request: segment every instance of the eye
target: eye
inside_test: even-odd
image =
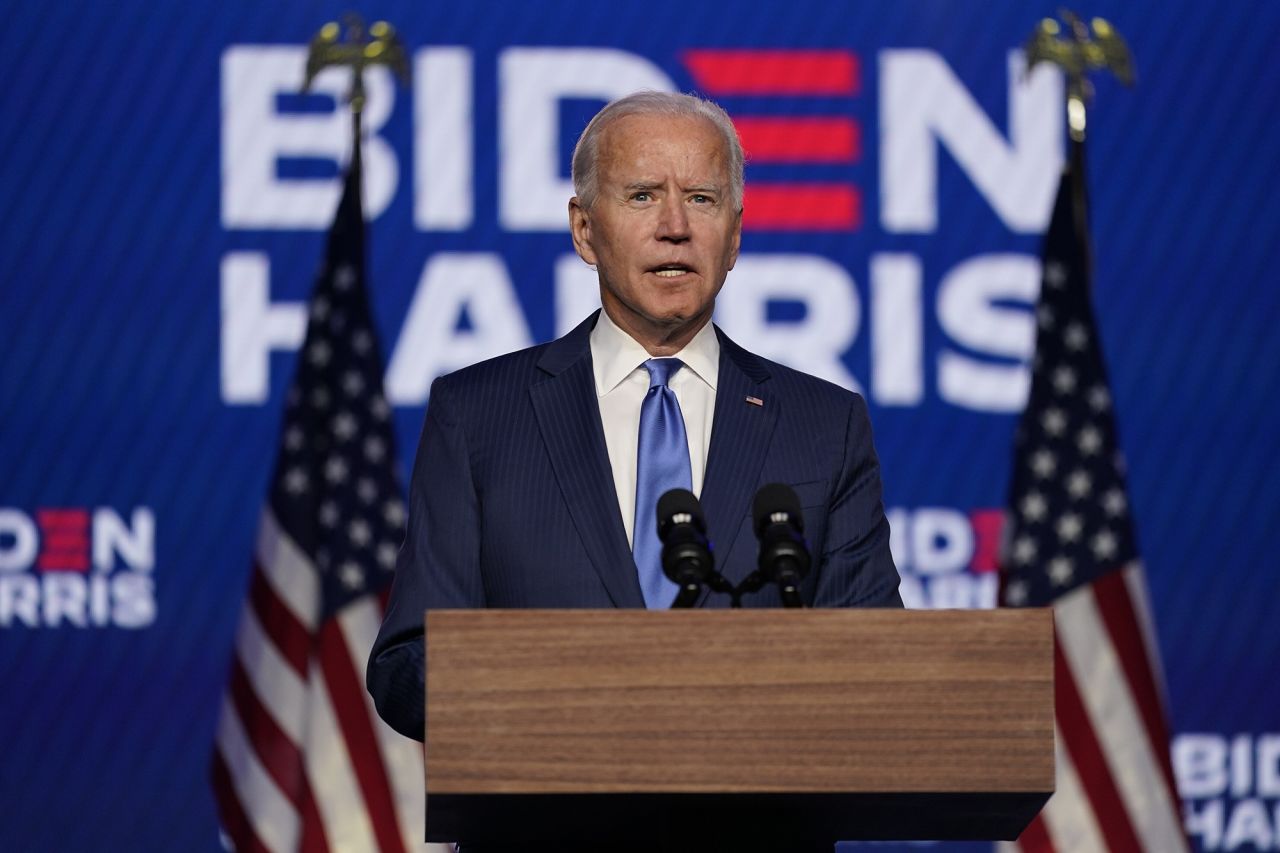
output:
[[[695,194],[690,197],[690,199],[693,203],[701,205],[706,204],[714,204],[714,199],[706,194]]]
[[[631,197],[633,201],[642,202],[647,202],[652,200],[652,194],[647,191],[639,191],[634,193]]]

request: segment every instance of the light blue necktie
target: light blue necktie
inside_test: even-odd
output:
[[[635,522],[633,533],[633,553],[646,606],[650,609],[667,609],[673,602],[679,587],[664,575],[661,562],[662,545],[657,533],[656,503],[667,490],[677,488],[692,489],[691,470],[685,426],[677,398],[668,385],[669,379],[684,365],[678,358],[649,359],[643,364],[650,376],[650,387],[642,404],[639,425]]]

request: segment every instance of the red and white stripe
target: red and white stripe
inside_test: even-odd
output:
[[[1015,844],[1023,851],[1181,851],[1189,849],[1184,835],[1168,750],[1169,743],[1158,660],[1151,632],[1141,563],[1134,563],[1058,599],[1054,604],[1057,640],[1055,670],[1057,789],[1042,811]]]
[[[262,515],[251,588],[237,635],[231,675],[218,727],[213,775],[224,833],[238,851],[440,851],[452,849],[423,842],[423,766],[420,746],[396,733],[378,718],[363,684],[364,665],[382,617],[382,602],[372,594],[343,609],[335,618],[319,624],[320,584],[314,565],[280,528],[268,507]]]

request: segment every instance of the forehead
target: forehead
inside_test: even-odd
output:
[[[597,163],[602,174],[612,179],[629,179],[637,177],[661,178],[673,174],[678,178],[722,181],[726,179],[727,163],[724,138],[710,120],[699,116],[641,115],[626,116],[608,124],[601,136]]]

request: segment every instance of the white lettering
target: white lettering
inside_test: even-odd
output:
[[[962,571],[969,563],[973,555],[974,540],[972,528],[968,518],[958,511],[942,508],[919,508],[912,515],[910,540],[912,551],[910,565],[919,574],[938,574]]]
[[[658,66],[640,56],[614,49],[596,48],[511,48],[502,52],[499,61],[500,122],[499,158],[500,164],[500,221],[503,228],[518,231],[567,231],[566,203],[573,194],[571,181],[561,176],[560,160],[561,142],[558,130],[559,102],[566,98],[598,99],[606,102],[638,90],[678,91],[674,83]]]
[[[233,252],[224,256],[221,267],[221,390],[223,401],[229,404],[261,404],[268,398],[270,355],[274,349],[298,349],[305,337],[307,319],[305,305],[294,302],[271,303],[269,299],[269,262],[265,253]]]
[[[1224,824],[1224,804],[1222,800],[1209,800],[1203,804],[1198,812],[1194,803],[1188,803],[1184,805],[1183,818],[1184,828],[1189,836],[1200,836],[1205,850],[1219,850],[1222,841]]]
[[[441,253],[432,257],[424,267],[399,340],[387,370],[386,385],[389,400],[395,404],[416,405],[426,401],[431,382],[438,376],[482,360],[525,347],[533,343],[501,256],[487,253]],[[471,328],[457,328],[464,314]]]
[[[962,573],[928,576],[920,576],[904,570],[901,574],[900,593],[906,608],[913,609],[989,609],[996,606],[997,586],[997,577],[994,572],[977,575]]]
[[[462,231],[471,226],[474,216],[473,186],[474,182],[473,146],[473,58],[471,49],[463,47],[434,47],[418,51],[415,56],[414,224],[419,230]]]
[[[1252,765],[1253,749],[1252,735],[1247,734],[1240,734],[1232,739],[1231,748],[1230,773],[1231,777],[1231,796],[1238,798],[1248,795],[1251,790],[1253,778],[1253,769]]]
[[[77,627],[86,627],[86,579],[81,575],[58,572],[42,575],[42,600],[44,624],[51,627],[57,627],[63,619]]]
[[[98,626],[108,625],[110,621],[109,592],[109,578],[102,574],[95,574],[89,577],[89,618],[93,625]]]
[[[1227,785],[1227,745],[1225,739],[1217,735],[1188,733],[1175,737],[1172,752],[1173,764],[1180,794],[1183,798],[1209,798],[1218,796],[1225,792]]]
[[[1062,160],[1062,77],[1046,63],[1027,75],[1021,52],[1011,52],[1008,58],[1009,140],[1008,144],[942,57],[930,50],[884,50],[879,53],[880,86],[881,220],[885,230],[896,233],[933,233],[937,228],[937,142],[944,145],[1008,228],[1021,233],[1042,233],[1047,225]]]
[[[885,511],[890,528],[889,544],[892,558],[900,573],[906,569],[909,564],[909,555],[907,537],[909,514],[907,510],[900,508],[891,508]]]
[[[39,575],[0,575],[0,627],[7,628],[16,621],[30,628],[43,627],[55,628],[65,624],[81,628],[112,625],[123,628],[144,628],[154,623],[157,611],[153,577],[142,572],[123,570],[110,575],[96,573],[88,575],[72,572],[50,572]]]
[[[9,627],[15,617],[27,627],[36,627],[40,624],[39,613],[40,592],[35,577],[26,574],[0,575],[0,627]]]
[[[313,92],[334,96],[334,109],[322,113],[282,114],[277,111],[276,97],[300,92],[305,72],[306,48],[301,46],[232,46],[223,53],[221,68],[222,147],[222,222],[225,228],[323,229],[329,226],[341,192],[340,178],[281,178],[276,175],[279,159],[290,157],[329,160],[344,164],[350,158],[350,112],[339,102],[349,87],[349,73],[334,67],[321,72],[312,83]],[[362,117],[364,134],[363,159],[366,216],[375,219],[390,203],[398,182],[398,165],[393,149],[377,133],[389,119],[394,103],[394,86],[388,69],[372,66],[365,73],[366,102]]]
[[[138,570],[150,572],[155,568],[155,521],[153,512],[147,507],[138,507],[133,510],[131,525],[126,527],[123,519],[108,507],[95,510],[93,517],[93,563],[96,570],[106,571],[113,567],[114,557],[117,553],[125,565]]]
[[[38,548],[38,533],[35,525],[27,515],[19,511],[11,509],[0,509],[0,572],[22,571],[34,563]]]
[[[117,627],[134,629],[147,627],[155,621],[157,611],[153,578],[146,574],[130,571],[123,571],[111,576],[112,610],[112,618]]]
[[[1280,734],[1266,734],[1259,737],[1256,744],[1257,766],[1257,784],[1256,793],[1263,797],[1280,797]],[[1277,818],[1277,828],[1280,832],[1280,818]]]
[[[901,572],[899,592],[906,609],[926,609],[928,605],[925,600],[922,581],[912,574]]]
[[[871,393],[877,404],[903,406],[919,405],[923,396],[923,330],[921,302],[922,271],[919,259],[911,254],[877,254],[872,256],[870,264],[871,296]]]
[[[929,607],[936,609],[965,609],[990,608],[995,606],[996,592],[996,577],[993,572],[977,576],[966,574],[953,574],[934,576],[926,579]]]
[[[1247,844],[1258,850],[1266,850],[1271,848],[1273,834],[1268,815],[1262,801],[1258,799],[1245,799],[1237,802],[1234,806],[1227,824],[1223,846],[1227,850],[1233,850]]]
[[[741,256],[717,304],[716,319],[730,336],[749,343],[754,352],[859,392],[860,386],[843,363],[842,355],[854,343],[860,320],[860,304],[854,282],[844,268],[827,258],[818,255],[759,254]],[[768,306],[771,301],[800,302],[804,308],[804,317],[798,321],[769,322]]]
[[[979,360],[950,349],[944,349],[938,356],[940,397],[953,404],[979,411],[1018,413],[1024,407],[1030,384],[1029,362],[1035,347],[1035,321],[1031,312],[1000,306],[997,301],[1035,302],[1039,289],[1041,262],[1030,256],[1006,254],[977,256],[956,266],[941,281],[937,298],[939,323],[953,340],[975,351],[1019,360],[1014,364],[997,364]]]

